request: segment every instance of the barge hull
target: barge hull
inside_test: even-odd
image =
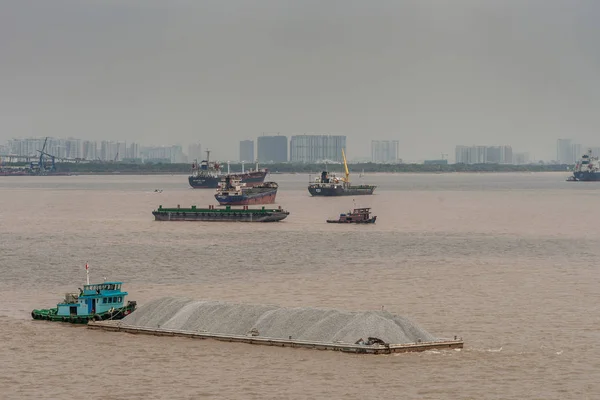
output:
[[[195,212],[164,212],[154,211],[153,214],[156,221],[205,221],[228,222],[276,222],[285,219],[289,213],[281,211],[281,212],[254,213],[232,212],[222,212],[224,211],[207,213]]]
[[[376,187],[375,186],[353,187],[344,188],[343,186],[334,186],[326,187],[315,185],[311,185],[307,188],[311,196],[324,196],[328,197],[335,196],[344,196],[367,195],[372,195]]]
[[[346,220],[342,221],[338,220],[327,220],[327,223],[331,223],[350,224],[348,223],[357,224],[371,224],[375,223],[376,219],[377,218],[372,218],[368,220],[357,220],[350,221]]]
[[[212,339],[222,341],[275,346],[339,351],[347,353],[364,354],[385,354],[415,352],[420,352],[430,350],[455,349],[462,349],[464,345],[463,340],[442,340],[434,342],[423,342],[403,344],[369,345],[365,345],[319,342],[314,342],[301,340],[269,338],[254,336],[226,335],[205,332],[176,330],[160,328],[149,328],[125,325],[117,321],[104,321],[96,322],[92,321],[88,323],[88,328],[116,332],[124,332],[134,334],[144,334],[160,336],[184,337],[198,339]]]

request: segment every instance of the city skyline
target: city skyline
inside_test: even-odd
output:
[[[170,1],[84,2],[57,0],[49,2],[8,2],[0,16],[0,37],[11,39],[0,41],[2,93],[0,97],[0,141],[26,136],[74,136],[86,140],[121,140],[159,145],[201,143],[204,148],[214,149],[220,159],[237,159],[238,148],[227,145],[264,132],[283,132],[289,137],[306,132],[347,136],[349,157],[369,158],[371,140],[399,140],[401,158],[406,161],[439,158],[441,153],[452,154],[455,144],[511,144],[517,151],[530,153],[533,159],[555,159],[557,138],[572,137],[579,143],[593,143],[599,129],[600,82],[596,79],[600,56],[595,40],[599,33],[600,2],[580,0],[527,0],[486,1],[458,0],[449,3],[414,0],[361,2],[357,0],[322,2],[283,2],[274,0],[213,2]]]
[[[455,145],[454,153],[440,153],[441,157],[418,160],[404,160],[399,157],[399,140],[371,140],[371,157],[347,157],[350,162],[401,163],[419,163],[443,160],[453,163],[481,163],[524,164],[542,161],[548,163],[574,164],[584,152],[591,150],[593,156],[600,156],[600,147],[593,144],[583,145],[570,138],[558,138],[556,142],[555,158],[544,160],[536,159],[528,152],[513,150],[511,145],[491,145],[480,144],[467,146],[459,144]],[[205,157],[206,149],[198,142],[189,144],[185,153],[181,144],[156,146],[133,142],[102,140],[98,141],[75,138],[64,138],[48,137],[48,143],[45,152],[61,159],[78,159],[109,161],[120,161],[128,159],[155,160],[169,160],[169,162],[191,162]],[[319,162],[326,161],[341,162],[341,148],[346,149],[346,135],[292,135],[289,141],[289,157],[287,152],[288,146],[287,136],[283,135],[269,136],[264,135],[257,137],[256,146],[257,156],[255,157],[255,141],[246,139],[238,143],[239,157],[231,159],[218,158],[218,150],[211,149],[211,159],[233,162],[254,162],[258,159],[261,163],[286,162]],[[21,156],[36,156],[43,147],[47,137],[31,137],[27,138],[14,138],[5,143],[0,143],[0,156],[16,155]]]

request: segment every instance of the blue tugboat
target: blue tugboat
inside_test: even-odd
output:
[[[121,319],[128,315],[136,309],[137,302],[133,301],[128,301],[125,305],[125,297],[129,294],[121,290],[122,282],[113,281],[96,284],[89,284],[89,274],[83,289],[79,289],[79,294],[75,293],[66,293],[63,301],[57,304],[57,307],[49,309],[35,309],[30,313],[33,319],[85,324],[89,321],[112,320]],[[86,271],[89,271],[88,266],[86,263]]]

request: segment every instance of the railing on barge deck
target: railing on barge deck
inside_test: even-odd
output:
[[[274,338],[240,335],[228,335],[212,333],[201,331],[191,331],[160,328],[151,328],[126,325],[119,321],[92,321],[88,323],[88,328],[99,329],[116,332],[123,332],[135,334],[146,334],[160,336],[166,336],[185,337],[199,339],[213,339],[223,341],[284,347],[290,347],[340,351],[344,352],[364,354],[385,354],[409,352],[418,352],[430,350],[453,349],[462,349],[464,345],[463,339],[444,339],[433,342],[421,342],[402,344],[366,345],[299,340]]]

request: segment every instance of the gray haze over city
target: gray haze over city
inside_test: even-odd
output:
[[[213,1],[95,0],[4,0],[0,17],[0,141],[29,136],[73,137],[97,140],[124,140],[156,145],[199,143],[221,159],[238,157],[238,140],[255,139],[262,134],[322,134],[347,135],[348,157],[369,157],[371,140],[399,140],[403,160],[438,158],[442,152],[453,158],[455,145],[512,145],[514,151],[529,152],[534,159],[555,159],[557,138],[571,138],[586,145],[599,146],[600,71],[600,2],[571,0],[435,0],[318,0],[217,0]]]

